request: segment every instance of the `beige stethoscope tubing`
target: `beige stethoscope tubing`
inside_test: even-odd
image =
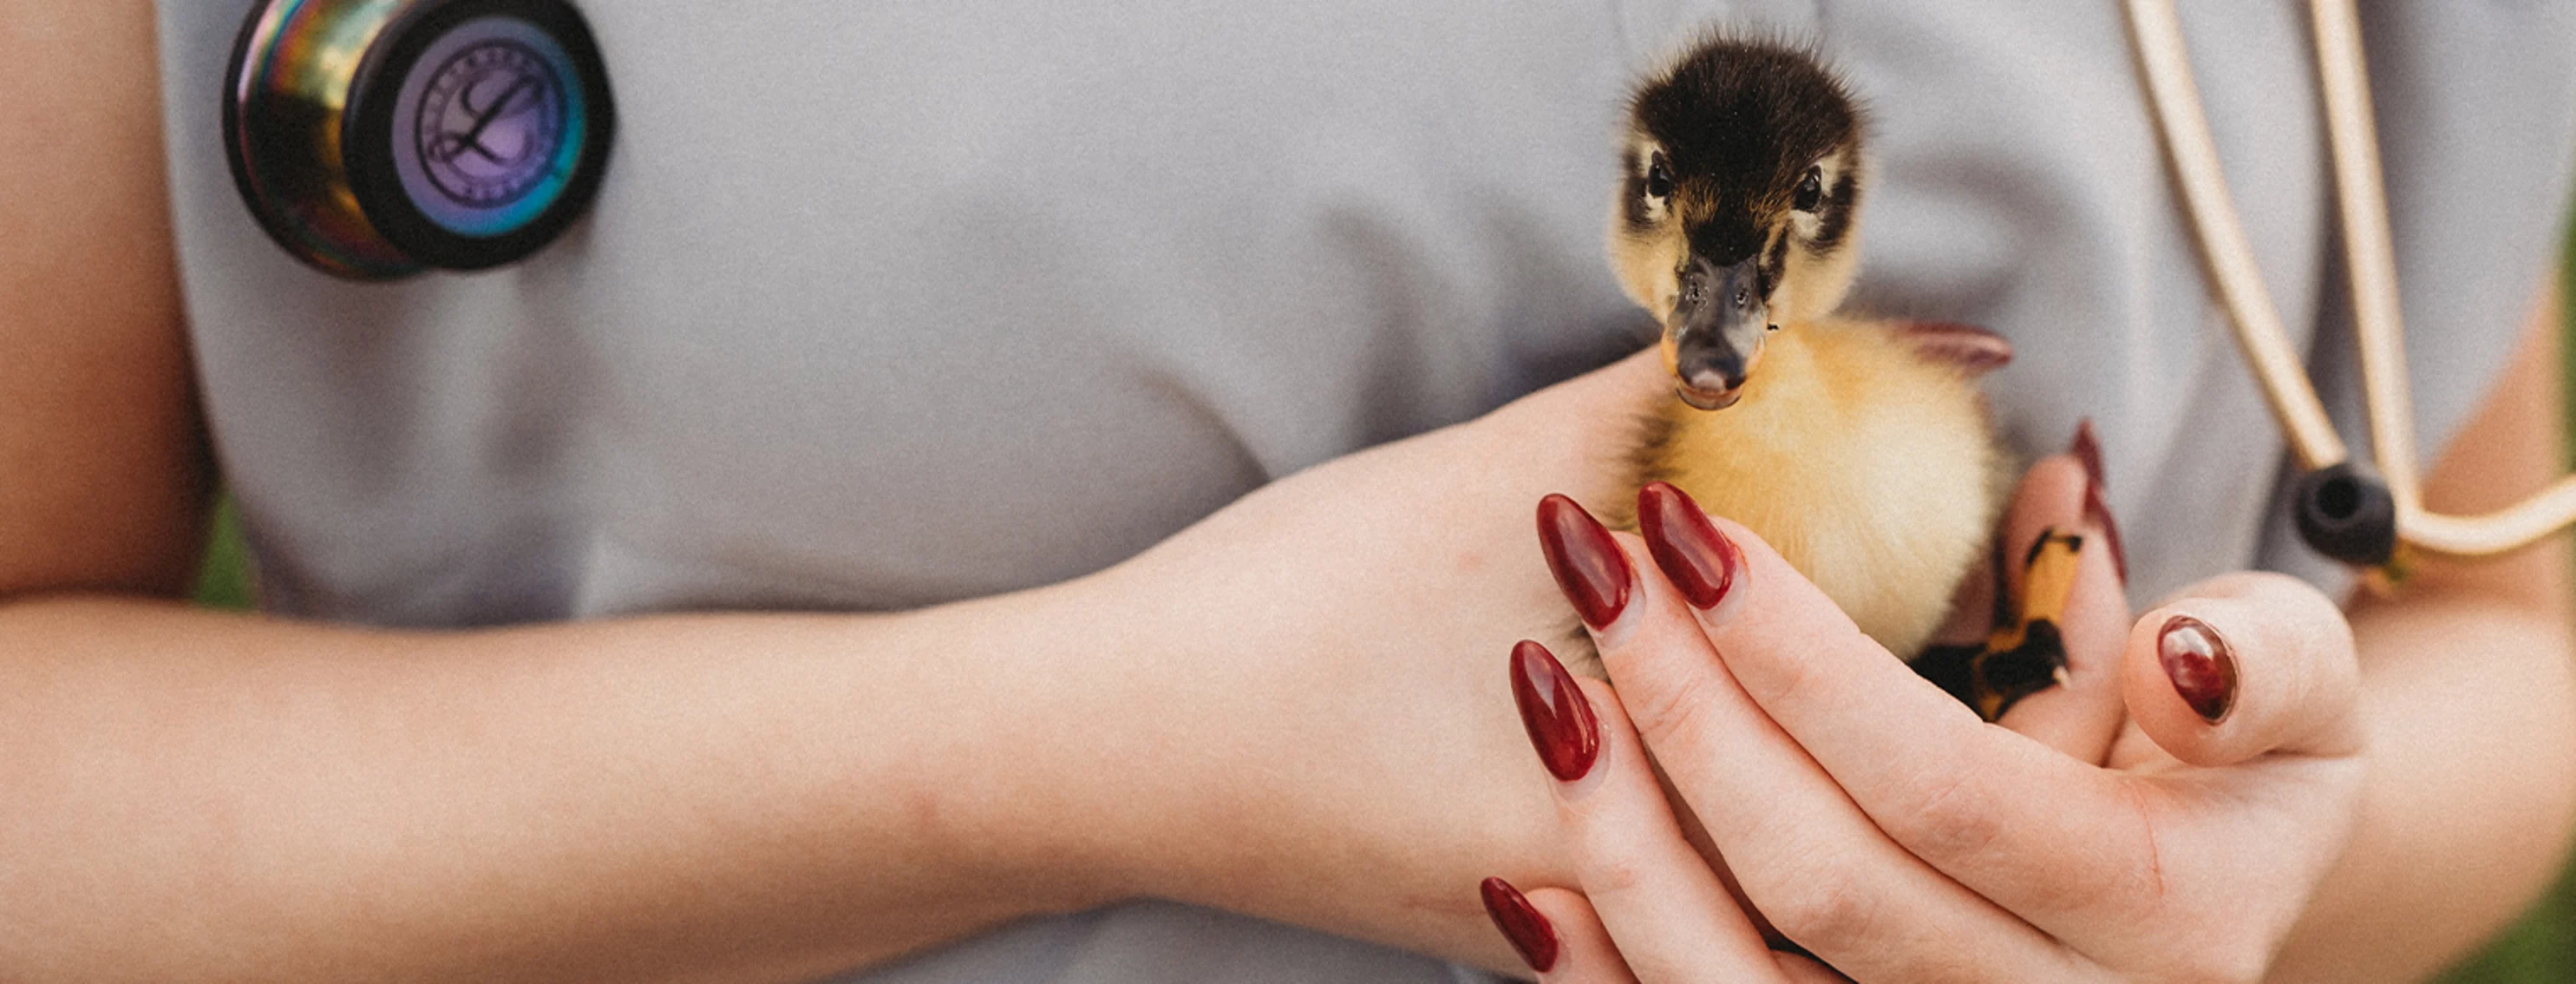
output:
[[[2576,522],[2576,476],[2567,476],[2514,506],[2474,517],[2432,513],[2421,506],[2393,250],[2354,0],[2310,0],[2318,64],[2350,283],[2367,418],[2377,466],[2395,504],[2398,540],[2430,554],[2480,556],[2516,549]],[[2236,337],[2304,471],[2342,464],[2350,453],[2335,432],[2278,317],[2230,197],[2192,76],[2173,0],[2127,0],[2126,5],[2153,106],[2197,239]]]

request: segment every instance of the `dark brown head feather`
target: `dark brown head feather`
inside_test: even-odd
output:
[[[1859,139],[1863,119],[1847,88],[1808,51],[1769,41],[1710,37],[1696,45],[1670,67],[1640,84],[1629,107],[1634,128],[1661,146],[1677,186],[1692,203],[1681,215],[1692,231],[1694,248],[1722,263],[1754,252],[1763,244],[1758,218],[1786,208],[1787,198],[1809,167],[1826,155]],[[1831,234],[1819,240],[1838,239],[1856,190],[1847,171],[1830,190],[1822,220]],[[1641,169],[1632,165],[1628,172],[1633,186]]]

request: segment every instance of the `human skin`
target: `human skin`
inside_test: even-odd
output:
[[[1728,949],[1702,929],[1642,883],[1691,877],[1695,867],[1622,857],[1654,843],[1685,848],[1677,833],[1648,834],[1636,818],[1660,803],[1642,750],[1650,748],[1731,864],[1745,895],[1788,937],[1856,980],[2256,980],[2317,881],[2343,850],[2363,779],[2355,659],[2340,611],[2311,588],[2281,576],[2232,575],[2189,590],[2094,656],[2105,673],[2074,672],[2055,706],[2027,710],[2066,716],[2090,701],[2127,708],[2138,734],[2113,741],[2117,717],[2083,716],[2109,725],[2057,747],[1987,723],[1886,656],[1760,541],[1721,519],[1698,540],[1733,558],[1730,591],[1710,609],[1681,604],[1638,539],[1621,539],[1638,587],[1633,609],[1595,632],[1616,693],[1596,688],[1611,773],[1559,785],[1589,901],[1641,980],[1681,981]],[[2158,629],[2183,616],[2229,640],[2238,682],[2214,725],[2189,708],[2157,660]],[[2067,614],[2071,653],[2084,650],[2075,621],[2089,613],[2080,604]],[[1732,907],[1724,895],[1702,892],[1701,907]]]
[[[1718,521],[1742,549],[1727,599],[1704,611],[1687,605],[1644,540],[1623,535],[1634,607],[1594,632],[1613,685],[1583,684],[1602,748],[1589,771],[1549,758],[1558,802],[1576,872],[1569,889],[1544,884],[1500,906],[1531,905],[1560,940],[1545,981],[1693,980],[1720,966],[1749,981],[1827,977],[1810,961],[1770,953],[1744,910],[1686,843],[1644,759],[1650,750],[1732,865],[1743,895],[1789,937],[1856,979],[2404,980],[2434,970],[2539,888],[2565,848],[2568,755],[2567,580],[2563,539],[2489,563],[2432,562],[2395,600],[2371,595],[2345,616],[2312,591],[2280,577],[2226,576],[2186,590],[2131,624],[2107,557],[2086,555],[2065,619],[2072,665],[2068,683],[1986,727],[1924,684],[1889,672],[1886,658],[1746,531]],[[2465,512],[2497,508],[2555,478],[2557,310],[2544,300],[2507,377],[2446,458],[2426,494],[2436,508]],[[2156,658],[2159,633],[2177,614],[2199,617],[2232,642],[2235,702],[2213,722],[2194,712]],[[2102,534],[2083,508],[2083,468],[2064,455],[2038,464],[2015,495],[2007,543],[2025,542],[2044,526]],[[2451,864],[2463,836],[2543,863],[2461,877]],[[2476,727],[2494,713],[2516,716],[2516,728]]]
[[[2274,976],[2286,980],[2342,981],[2411,979],[2434,972],[2527,907],[2556,877],[2576,826],[2576,674],[2571,674],[2571,604],[2576,604],[2566,533],[2520,552],[2485,562],[2427,559],[2403,591],[2391,599],[2364,594],[2347,606],[2363,669],[2362,711],[2372,763],[2354,841],[2287,942]],[[2543,292],[2503,379],[2429,473],[2424,494],[2429,507],[2461,515],[2501,508],[2557,479],[2566,462],[2560,351],[2562,297],[2554,287]]]
[[[897,615],[689,614],[462,632],[393,632],[193,610],[178,602],[198,560],[213,473],[191,379],[164,189],[151,6],[137,2],[67,5],[0,0],[0,120],[25,138],[0,148],[0,407],[0,801],[0,977],[13,979],[800,979],[884,960],[1026,916],[1149,896],[1198,901],[1494,964],[1509,957],[1475,906],[1474,873],[1498,857],[1541,866],[1547,807],[1485,654],[1519,636],[1562,630],[1542,563],[1528,548],[1527,501],[1605,480],[1654,372],[1646,362],[1454,429],[1347,458],[1277,483],[1127,564],[1064,584]]]
[[[1358,454],[1278,482],[1134,559],[1096,577],[891,616],[702,613],[440,634],[388,632],[191,610],[176,602],[197,562],[213,475],[191,379],[166,209],[150,5],[0,0],[0,123],[26,136],[0,152],[0,519],[0,851],[0,976],[15,980],[452,978],[797,980],[910,952],[1018,917],[1144,896],[1181,898],[1503,967],[1515,958],[1487,925],[1472,888],[1487,873],[1539,880],[1565,872],[1545,779],[1534,771],[1494,660],[1514,639],[1570,629],[1530,537],[1529,506],[1551,490],[1600,504],[1638,402],[1662,388],[1651,362],[1632,362],[1536,395],[1476,422]],[[2419,946],[2455,947],[2544,878],[2555,848],[2523,854],[2555,785],[2474,784],[2496,837],[2392,859],[2388,875],[2480,904]],[[2544,747],[2550,692],[2524,684],[2474,724],[2490,747]]]

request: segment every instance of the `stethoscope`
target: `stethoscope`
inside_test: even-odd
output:
[[[615,131],[615,111],[600,52],[583,18],[567,0],[259,0],[248,14],[234,48],[223,92],[224,143],[234,181],[261,228],[290,254],[327,273],[351,279],[386,281],[431,269],[476,270],[519,261],[556,239],[587,208],[603,177]]]
[[[2576,522],[2576,476],[2569,476],[2512,507],[2473,517],[2429,512],[2421,502],[2393,249],[2354,0],[2311,0],[2311,14],[2352,299],[2367,421],[2377,469],[2355,460],[2335,431],[2282,326],[2228,192],[2209,128],[2200,104],[2172,0],[2127,0],[2127,9],[2152,103],[2198,245],[2239,344],[2303,472],[2295,492],[2294,517],[2303,539],[2322,553],[2354,565],[2387,568],[2403,548],[2452,557],[2479,557],[2516,549]]]

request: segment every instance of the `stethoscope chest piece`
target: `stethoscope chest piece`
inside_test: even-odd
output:
[[[355,279],[391,279],[433,268],[474,270],[515,262],[541,249],[581,215],[597,192],[613,142],[614,110],[603,61],[583,17],[565,0],[259,0],[242,29],[226,80],[223,111],[225,147],[236,185],[263,229],[291,254],[329,273]]]

